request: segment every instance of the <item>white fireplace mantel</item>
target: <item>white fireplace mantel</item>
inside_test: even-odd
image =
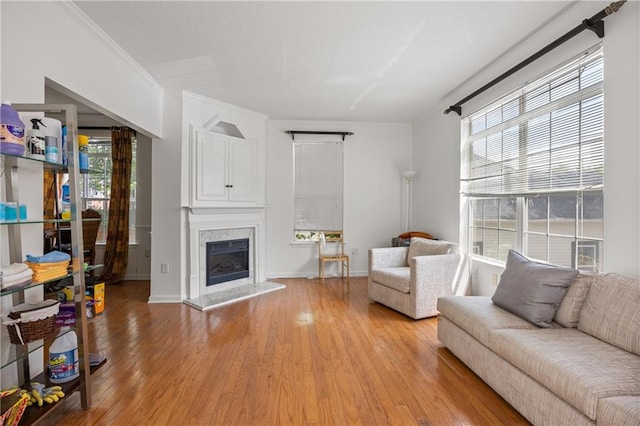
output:
[[[202,250],[208,240],[211,240],[212,236],[249,232],[253,247],[250,256],[250,263],[251,279],[255,282],[261,282],[266,281],[264,264],[266,259],[265,230],[265,209],[261,207],[253,207],[249,208],[189,208],[188,214],[189,232],[189,289],[188,298],[192,299],[202,295],[205,271],[204,264],[206,258]]]

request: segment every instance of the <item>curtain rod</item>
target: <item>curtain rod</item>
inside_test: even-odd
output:
[[[295,140],[295,134],[306,134],[329,135],[341,135],[344,142],[346,136],[349,136],[354,134],[353,132],[335,131],[312,131],[292,130],[288,130],[284,132],[291,135],[292,140]]]
[[[494,79],[477,90],[448,108],[444,112],[444,115],[454,111],[460,116],[462,115],[462,105],[473,98],[505,79],[570,39],[587,29],[592,31],[600,38],[604,38],[604,18],[618,11],[627,0],[623,0],[614,2],[590,18],[584,20],[577,26],[526,59]]]

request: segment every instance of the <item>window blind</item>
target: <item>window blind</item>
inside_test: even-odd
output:
[[[342,230],[343,206],[343,142],[303,142],[295,141],[294,146],[294,231],[337,230]]]
[[[603,187],[604,146],[603,141],[603,71],[602,48],[584,54],[548,75],[497,101],[463,120],[463,157],[461,175],[461,194],[471,197],[522,196],[544,193],[581,191]]]

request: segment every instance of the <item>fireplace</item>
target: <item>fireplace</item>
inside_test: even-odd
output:
[[[222,291],[246,284],[266,281],[264,263],[266,256],[266,249],[264,239],[264,208],[254,209],[247,208],[241,209],[203,209],[191,209],[189,216],[190,237],[189,242],[189,285],[186,298],[191,299],[215,292]],[[215,275],[219,272],[210,273],[214,266],[209,257],[209,253],[218,249],[245,252],[242,258],[236,253],[225,253],[225,256],[233,254],[234,260],[223,260],[227,267],[222,275],[227,275],[224,281],[216,282],[209,282],[209,275]],[[234,276],[238,263],[243,266],[242,277]]]
[[[211,241],[206,243],[206,285],[208,286],[249,277],[250,272],[249,267],[249,238],[243,238],[241,239],[219,241]]]

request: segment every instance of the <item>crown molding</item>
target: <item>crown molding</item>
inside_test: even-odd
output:
[[[197,100],[221,107],[248,115],[254,116],[259,119],[268,119],[267,115],[242,107],[228,103],[218,100],[196,93],[186,90],[182,90],[183,96],[187,98],[191,98]]]
[[[153,86],[160,91],[164,92],[162,85],[137,62],[96,23],[77,6],[73,1],[67,0],[57,0],[59,4],[63,5],[67,10],[71,16],[95,34],[119,56],[133,68],[137,72],[149,82]]]

